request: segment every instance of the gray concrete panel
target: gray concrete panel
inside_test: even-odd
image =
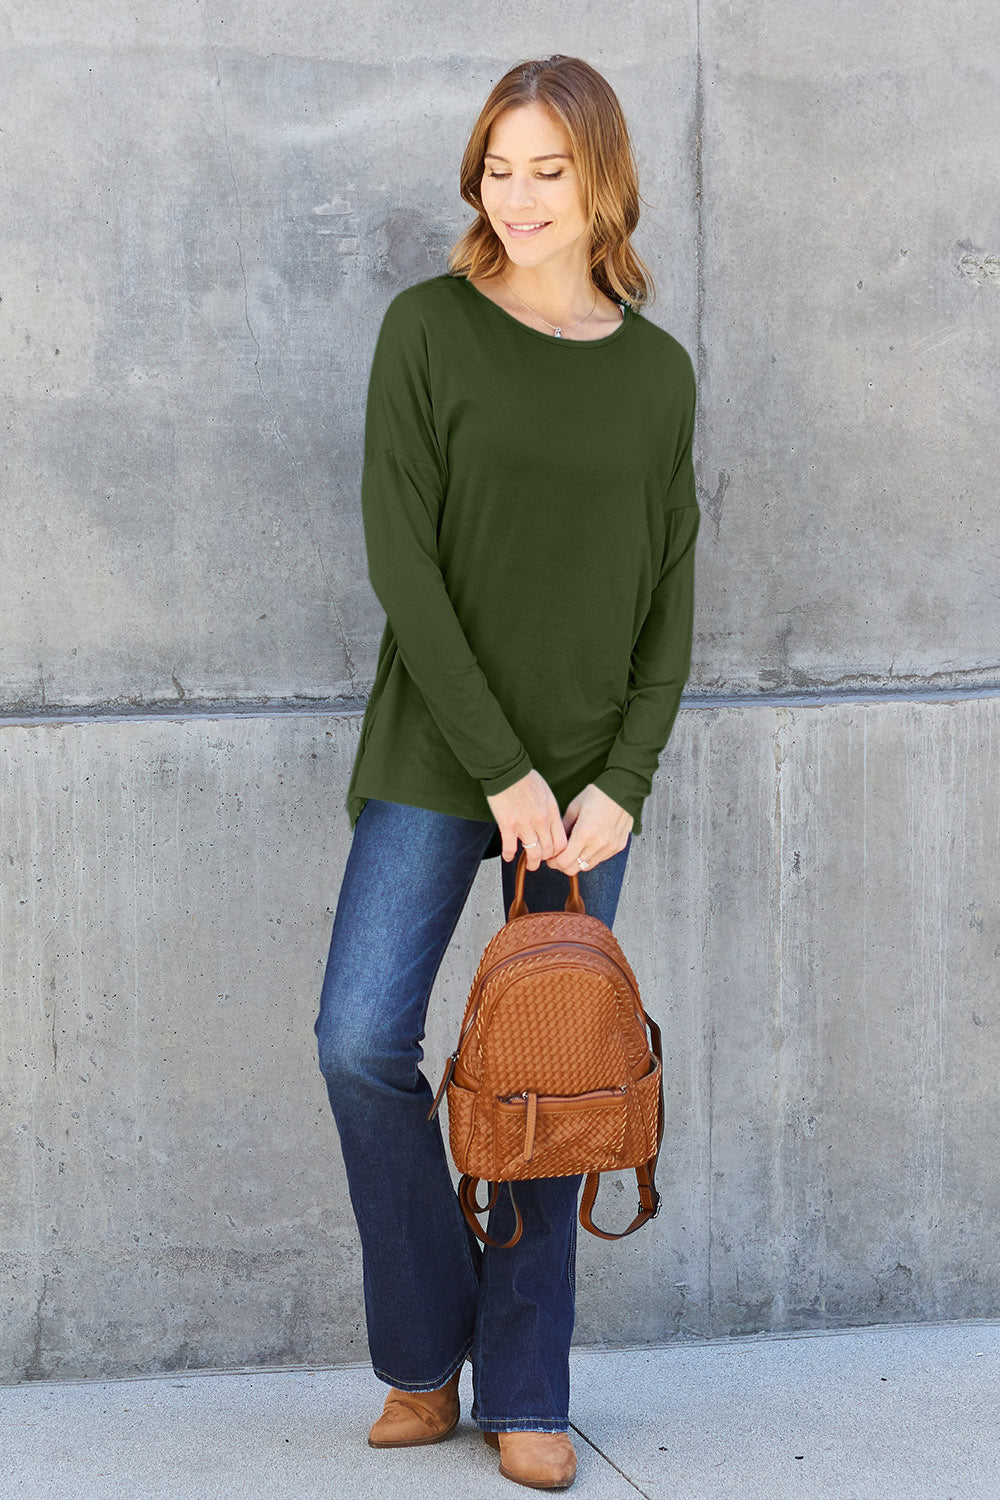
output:
[[[357,54],[357,9],[334,6],[316,31],[306,18],[275,47],[267,19],[244,7],[171,15],[139,6],[147,31],[96,7],[49,18],[16,7],[0,59],[0,89],[7,104],[0,202],[5,244],[1,254],[0,389],[9,418],[6,476],[9,536],[0,561],[1,702],[17,713],[56,706],[305,701],[357,707],[369,689],[383,618],[366,576],[358,492],[366,377],[383,307],[401,287],[439,272],[470,213],[457,192],[458,163],[476,108],[506,64],[491,56],[456,57],[453,38],[402,67],[378,29],[370,55]],[[674,100],[649,133],[641,130],[647,199],[662,216],[649,225],[650,259],[678,260],[692,220],[664,206],[691,198],[691,165],[667,131],[694,85],[682,45],[660,61]],[[631,58],[621,60],[625,99],[640,121],[650,116],[651,83]]]
[[[307,701],[356,707],[370,685],[382,616],[366,578],[357,496],[367,366],[383,307],[399,287],[439,271],[468,214],[455,189],[458,158],[477,105],[505,65],[557,44],[592,58],[618,86],[634,132],[646,205],[638,239],[661,292],[649,313],[693,350],[700,375],[699,492],[705,512],[692,689],[747,691],[920,680],[996,684],[995,507],[991,467],[1000,254],[991,155],[1000,119],[996,7],[979,0],[915,17],[790,1],[777,7],[676,4],[654,15],[635,5],[619,16],[621,42],[594,41],[592,21],[551,5],[498,21],[504,53],[483,52],[480,20],[453,4],[426,18],[337,6],[290,16],[275,7],[185,6],[7,6],[0,44],[4,112],[0,350],[9,535],[0,569],[2,701],[23,712],[55,705]]]
[[[581,1233],[578,1341],[588,1343],[990,1314],[1000,1293],[992,1230],[999,1211],[995,1093],[1000,952],[1000,812],[996,774],[1000,697],[949,701],[681,711],[653,796],[648,828],[630,856],[616,929],[667,1040],[666,1135],[659,1176],[665,1204],[656,1224],[613,1246]],[[0,987],[8,1000],[0,1017],[0,1198],[9,1208],[1,1263],[5,1378],[112,1374],[267,1363],[334,1363],[365,1358],[359,1250],[311,1031],[348,836],[342,793],[356,743],[357,717],[296,714],[9,725],[2,730]],[[479,952],[502,918],[498,861],[481,870],[436,984],[426,1040],[426,1072],[434,1080],[453,1041]],[[605,1178],[597,1222],[620,1223],[632,1215],[634,1178]]]
[[[993,182],[1000,125],[1000,15],[988,0],[951,9],[780,3],[700,7],[703,128],[699,325],[702,365],[699,488],[709,542],[700,557],[701,601],[693,683],[726,692],[919,681],[997,685],[1000,626],[995,581],[1000,540],[993,450],[997,417],[995,354],[1000,326],[1000,215]]]

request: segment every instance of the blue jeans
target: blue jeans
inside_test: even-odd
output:
[[[569,1423],[569,1349],[574,1321],[578,1176],[519,1182],[514,1190],[525,1222],[521,1241],[511,1249],[482,1247],[466,1224],[451,1179],[439,1119],[426,1120],[433,1092],[419,1067],[430,991],[496,825],[370,797],[356,821],[337,906],[315,1033],[319,1058],[343,1152],[350,1195],[361,1240],[368,1340],[375,1375],[397,1389],[420,1391],[440,1388],[471,1355],[474,1387],[473,1418],[484,1431],[567,1430]],[[586,910],[612,926],[632,835],[626,848],[577,877]],[[562,909],[570,877],[543,864],[525,875],[525,899],[530,910]],[[491,1237],[505,1241],[514,1229],[509,1194],[502,1190],[488,1220]],[[505,919],[514,896],[515,861],[501,861]]]

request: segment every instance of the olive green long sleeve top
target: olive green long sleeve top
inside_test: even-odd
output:
[[[487,800],[536,768],[549,783],[561,810],[590,782],[634,816],[633,836],[641,834],[641,811],[675,719],[691,660],[695,547],[700,518],[692,461],[696,390],[692,360],[679,341],[624,303],[622,323],[604,338],[580,342],[531,329],[460,276],[445,273],[408,287],[391,299],[377,337],[367,394],[361,500],[369,579],[387,617],[346,796],[351,828],[369,796],[485,821],[494,819]],[[501,853],[498,828],[482,858]]]

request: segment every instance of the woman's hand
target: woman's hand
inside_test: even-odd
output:
[[[486,797],[502,835],[502,858],[509,862],[518,854],[518,839],[526,846],[527,866],[529,870],[536,870],[543,859],[549,859],[566,848],[567,838],[556,798],[542,775],[535,768],[502,792]]]
[[[568,875],[582,871],[578,860],[583,857],[589,869],[623,849],[633,828],[634,817],[593,784],[589,784],[569,803],[564,816],[560,815],[557,802],[547,783],[538,771],[533,770],[504,791],[487,799],[502,834],[502,859],[509,861],[516,857],[518,841],[526,845],[527,868],[534,871],[542,861]]]
[[[565,848],[545,860],[549,867],[558,869],[569,875],[581,873],[580,858],[591,868],[625,848],[634,823],[634,817],[594,784],[588,784],[568,805],[563,820],[569,838]]]

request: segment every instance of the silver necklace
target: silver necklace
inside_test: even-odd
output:
[[[524,301],[500,272],[500,278],[518,300],[551,328],[553,328],[555,337],[563,337],[563,327],[559,325],[553,325],[536,310]],[[589,313],[575,324],[569,326],[568,332],[580,325],[592,316],[597,304],[597,292],[595,288],[595,295],[594,304]]]

